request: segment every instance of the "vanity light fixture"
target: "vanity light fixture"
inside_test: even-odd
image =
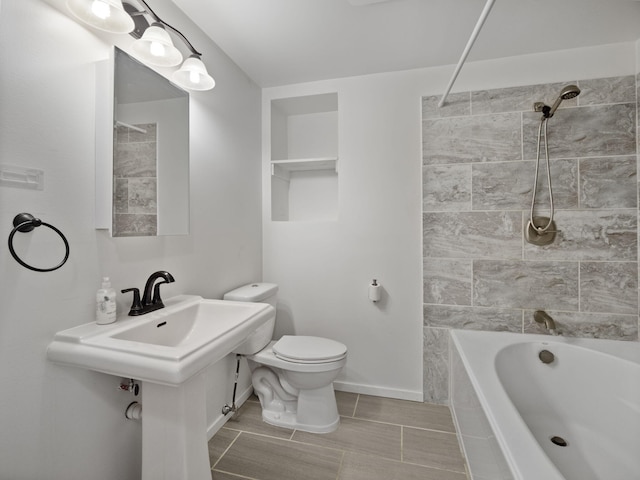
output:
[[[174,46],[168,33],[161,23],[156,22],[147,27],[141,38],[137,39],[132,45],[132,49],[134,53],[140,60],[153,65],[167,67],[178,66],[182,61],[183,57],[180,51]]]
[[[196,54],[193,54],[185,60],[180,69],[173,73],[172,78],[173,82],[181,86],[186,89],[202,91],[211,89],[214,87],[215,83],[214,79],[208,75],[205,65]]]
[[[79,19],[97,29],[113,33],[130,33],[134,28],[134,22],[130,15],[125,11],[121,0],[67,0],[67,6],[72,13]]]
[[[190,55],[172,76],[172,81],[179,86],[188,90],[204,91],[212,89],[215,85],[215,81],[208,73],[204,64],[201,60],[202,54],[196,50],[186,37],[177,29],[159,18],[144,0],[76,0],[67,0],[67,7],[77,18],[90,25],[101,30],[113,33],[128,33],[137,39],[131,47],[135,56],[147,64],[164,67],[171,67],[179,65],[183,59],[183,55],[174,45],[168,31],[180,38],[190,51]],[[134,5],[134,1],[139,5]]]

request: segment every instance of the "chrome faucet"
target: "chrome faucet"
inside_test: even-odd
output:
[[[555,322],[552,317],[545,312],[546,311],[538,310],[534,312],[534,319],[538,324],[543,324],[550,334],[555,336],[559,335]]]
[[[168,271],[157,271],[150,275],[145,284],[142,300],[140,297],[140,292],[138,288],[132,288],[121,290],[122,293],[133,292],[133,302],[128,315],[133,316],[142,315],[165,307],[160,296],[160,285],[167,283],[171,283],[175,281],[173,276]],[[162,278],[162,281],[157,282],[155,281]]]

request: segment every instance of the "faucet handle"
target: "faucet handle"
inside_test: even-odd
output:
[[[129,288],[121,290],[121,293],[133,292],[133,301],[132,305],[128,314],[130,316],[135,316],[141,314],[143,307],[140,298],[140,293],[138,288]]]

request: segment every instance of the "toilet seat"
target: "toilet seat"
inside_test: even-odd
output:
[[[337,361],[346,357],[347,347],[342,343],[326,338],[310,336],[295,336],[285,335],[273,345],[272,350],[276,357],[282,360],[291,362],[307,364],[317,364]]]

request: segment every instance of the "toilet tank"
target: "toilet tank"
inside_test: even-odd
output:
[[[223,295],[223,299],[234,301],[260,303],[267,303],[271,305],[275,308],[277,300],[278,285],[271,283],[251,283],[235,289]]]
[[[276,304],[278,287],[276,284],[264,283],[253,283],[238,288],[227,293],[223,297],[224,300],[232,301],[260,303],[267,303],[273,306],[275,310]],[[252,355],[260,351],[271,341],[275,325],[275,314],[274,317],[250,334],[244,342],[231,352],[242,355]]]

